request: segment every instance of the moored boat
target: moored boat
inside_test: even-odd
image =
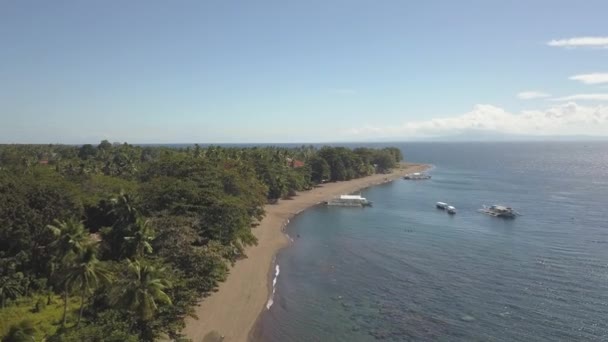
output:
[[[403,178],[403,179],[408,180],[423,180],[430,179],[431,177],[430,175],[422,173],[420,173],[416,172],[418,173],[413,173],[405,175]]]
[[[327,205],[334,206],[345,206],[358,207],[356,206],[362,207],[371,206],[373,203],[360,195],[341,195],[327,202]]]
[[[452,215],[456,214],[456,208],[452,206],[447,206],[446,209],[447,213]]]
[[[479,209],[479,212],[492,216],[496,217],[509,218],[514,218],[520,214],[510,207],[499,205],[486,206],[484,205],[482,209]]]
[[[436,208],[444,210],[448,207],[448,204],[443,202],[437,202],[436,204]]]

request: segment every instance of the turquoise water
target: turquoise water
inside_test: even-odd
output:
[[[273,306],[261,316],[256,335],[265,341],[608,341],[608,144],[604,142],[587,143],[532,143],[460,144],[422,143],[401,145],[407,160],[433,163],[432,181],[398,181],[364,190],[363,195],[374,201],[374,208],[340,208],[316,207],[295,218],[286,230],[295,242],[279,253],[276,261],[280,268]],[[497,219],[476,212],[482,204],[509,204],[524,214],[514,220]],[[436,201],[448,202],[458,209],[458,215],[450,216],[434,207]]]

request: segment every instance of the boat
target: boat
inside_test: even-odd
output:
[[[450,215],[456,214],[456,208],[444,202],[437,202],[436,204],[436,208],[447,211],[447,213],[452,214]]]
[[[325,203],[330,206],[341,206],[358,207],[362,207],[371,206],[373,203],[360,195],[341,195]]]
[[[431,176],[427,174],[416,172],[418,173],[413,173],[405,175],[403,178],[403,179],[408,180],[424,180],[431,179]]]
[[[448,207],[448,204],[443,202],[437,202],[436,204],[436,208],[444,210]]]
[[[514,218],[520,214],[510,207],[499,205],[486,206],[484,205],[482,209],[479,209],[479,212],[484,213],[488,215],[496,217],[509,218]]]

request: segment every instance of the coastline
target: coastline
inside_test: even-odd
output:
[[[308,191],[298,193],[292,200],[282,200],[277,204],[265,206],[266,216],[253,231],[259,243],[246,249],[247,258],[238,261],[231,269],[227,279],[219,285],[217,291],[202,299],[194,310],[199,319],[187,317],[183,334],[195,342],[233,341],[235,342],[248,341],[260,314],[264,311],[273,290],[272,286],[275,256],[279,250],[289,245],[290,241],[284,232],[284,228],[292,217],[311,207],[338,195],[350,193],[372,186],[392,181],[406,174],[427,170],[431,165],[406,163],[396,168],[389,174],[377,174],[353,180],[326,184]]]

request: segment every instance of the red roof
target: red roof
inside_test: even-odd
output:
[[[303,161],[298,160],[294,160],[292,164],[293,167],[296,168],[302,167],[306,165],[305,164]]]

